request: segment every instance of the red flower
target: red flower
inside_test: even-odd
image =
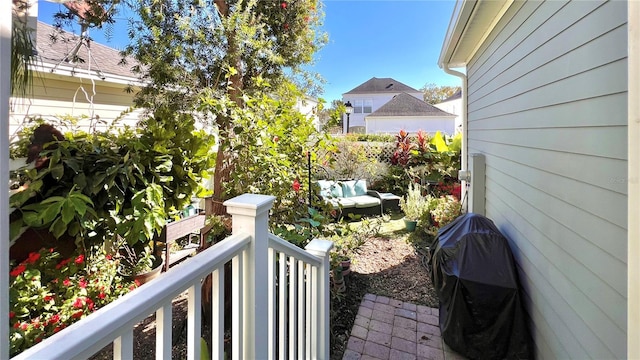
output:
[[[12,326],[16,329],[20,328],[21,323],[19,322],[17,322]]]
[[[56,269],[59,269],[66,265],[67,263],[71,261],[71,259],[65,259],[61,261],[59,261],[61,262],[56,265]]]
[[[100,292],[98,295],[98,298],[103,299],[105,299],[106,295],[104,292]]]
[[[56,326],[58,327],[54,328],[53,332],[56,333],[63,329],[65,327],[61,326]]]
[[[40,254],[35,252],[31,252],[25,262],[31,264],[35,263],[40,257],[41,256]]]
[[[83,313],[83,312],[84,311],[80,310],[71,315],[72,318],[77,318],[77,319],[82,317]]]
[[[9,318],[11,319],[15,317],[15,312],[11,311],[9,313]]]
[[[287,30],[289,29],[289,24],[287,23],[284,24],[284,29]]]
[[[137,279],[135,279],[134,282],[137,287],[140,287],[141,285],[140,281]]]
[[[49,324],[55,324],[59,322],[60,318],[61,317],[57,314],[52,315],[49,321]]]
[[[84,305],[83,299],[80,297],[79,297],[75,299],[72,305],[73,305],[74,308],[78,308],[78,309],[83,307]]]
[[[108,254],[105,256],[106,260],[111,260],[113,259],[112,255]]]
[[[282,2],[280,5],[281,8],[284,9],[287,7],[287,3],[286,2]]]
[[[43,299],[46,302],[48,302],[52,300],[53,298],[53,296],[49,295],[45,295]]]
[[[66,278],[63,282],[63,285],[65,286],[69,286],[73,283],[68,279],[70,278]]]
[[[82,279],[78,282],[80,283],[78,284],[80,288],[84,288],[82,289],[86,288],[87,283],[86,280]]]
[[[75,259],[75,263],[78,264],[82,264],[84,261],[84,256],[85,255],[81,254]]]
[[[26,266],[24,265],[20,264],[10,272],[10,276],[16,277],[23,273],[26,269]]]
[[[297,179],[295,180],[294,181],[292,185],[293,190],[297,192],[300,190],[301,186],[301,185]]]
[[[25,322],[20,324],[20,329],[24,331],[26,331],[28,328],[28,324]]]
[[[95,307],[94,304],[93,300],[90,298],[85,298],[85,299],[87,306],[90,311],[93,311]]]

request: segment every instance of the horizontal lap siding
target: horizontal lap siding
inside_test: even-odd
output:
[[[468,153],[483,153],[486,157],[486,211],[508,238],[519,267],[524,295],[538,358],[624,358],[626,354],[627,164],[627,119],[626,2],[566,1],[531,2],[515,2],[468,65]]]
[[[78,116],[90,116],[92,105],[94,113],[102,120],[109,124],[123,112],[133,105],[133,94],[125,93],[123,86],[115,87],[99,85],[100,82],[94,87],[90,80],[67,81],[49,78],[43,79],[35,77],[33,87],[33,93],[30,99],[16,99],[15,104],[11,110],[12,119],[11,126],[11,132],[21,123],[25,116],[37,117],[39,116],[45,119],[50,119],[67,115]],[[125,116],[121,121],[121,125],[135,126],[139,116],[140,110]],[[91,123],[87,120],[81,120],[78,125],[81,130],[88,131]],[[92,103],[88,100],[93,95]],[[102,124],[99,128],[105,128]]]

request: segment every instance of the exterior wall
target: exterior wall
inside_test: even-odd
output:
[[[372,112],[374,112],[393,98],[393,97],[399,93],[381,93],[377,94],[371,93],[373,94],[349,94],[343,95],[343,103],[350,101],[353,105],[356,100],[372,100]],[[369,113],[359,113],[361,114],[352,113],[349,117],[349,127],[360,126],[365,127],[365,117],[369,115]],[[417,92],[408,94],[422,100],[423,93]],[[346,114],[343,117],[345,132],[346,130]]]
[[[468,152],[486,155],[486,213],[508,238],[518,265],[537,358],[619,359],[626,358],[627,295],[627,3],[622,1],[601,2],[591,1],[514,2],[468,64]]]
[[[308,118],[313,119],[313,123],[315,126],[316,130],[320,131],[321,126],[317,112],[317,108],[318,102],[314,99],[308,98],[298,100],[295,106],[297,110]]]
[[[434,106],[442,110],[451,114],[455,114],[456,115],[455,119],[455,123],[454,127],[456,132],[460,132],[462,128],[462,116],[461,118],[462,110],[462,98],[456,99],[444,102],[438,104],[434,104]]]
[[[133,104],[133,94],[124,92],[124,85],[109,84],[103,81],[96,81],[95,92],[93,98],[93,110],[87,98],[94,94],[94,89],[90,80],[74,78],[66,76],[47,74],[45,78],[35,77],[33,83],[33,96],[29,99],[12,99],[10,123],[10,134],[13,134],[24,121],[26,117],[40,117],[53,120],[57,117],[66,115],[91,117],[92,113],[106,123],[96,128],[103,129]],[[126,115],[119,123],[123,125],[135,126],[140,111]],[[89,129],[90,123],[88,119],[78,122],[78,128],[85,131]]]
[[[368,117],[366,121],[366,133],[371,134],[396,134],[401,130],[405,130],[411,133],[415,133],[420,130],[433,134],[437,131],[441,131],[450,135],[454,133],[454,118],[430,117],[406,117]]]

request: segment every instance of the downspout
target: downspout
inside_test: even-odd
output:
[[[462,135],[461,154],[461,170],[468,170],[467,161],[468,163],[467,134],[467,77],[464,73],[450,69],[446,63],[440,63],[439,65],[445,73],[455,76],[461,79],[462,83],[461,88],[461,94],[462,106],[461,113],[462,127],[461,131]],[[461,199],[466,199],[464,206],[467,207],[469,202],[467,195],[468,188],[467,187],[467,180],[461,180]]]

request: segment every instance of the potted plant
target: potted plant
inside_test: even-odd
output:
[[[120,266],[118,272],[126,278],[137,280],[139,284],[143,284],[153,279],[159,275],[162,269],[163,261],[162,257],[155,254],[151,245],[147,244],[142,245],[140,242],[132,246],[127,244],[120,247],[118,257],[120,261]]]
[[[422,187],[416,183],[410,183],[407,194],[400,199],[400,207],[405,215],[404,220],[406,229],[411,232],[414,231],[418,221],[424,213],[430,211],[430,207],[433,199],[429,196],[422,196]]]

